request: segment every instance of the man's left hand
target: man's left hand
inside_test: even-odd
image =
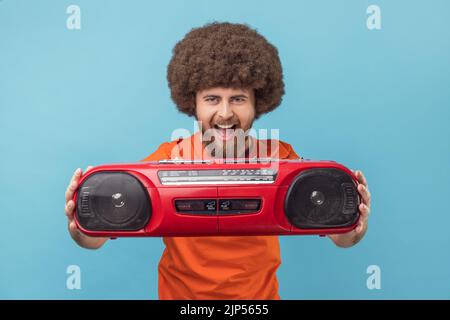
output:
[[[362,200],[359,206],[360,217],[356,228],[349,232],[344,234],[340,234],[328,235],[338,247],[350,247],[354,245],[360,241],[364,236],[367,230],[368,226],[368,220],[370,212],[370,205],[371,197],[366,179],[363,174],[360,170],[356,170],[354,173],[358,181],[358,186],[357,188]]]

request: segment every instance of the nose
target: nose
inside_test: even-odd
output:
[[[228,102],[226,101],[225,101],[220,104],[217,114],[222,118],[222,119],[227,120],[233,117],[233,112]]]

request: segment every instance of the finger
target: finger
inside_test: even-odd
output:
[[[367,220],[370,214],[370,209],[367,205],[363,204],[360,204],[359,207],[360,216],[361,216],[360,220]]]
[[[364,223],[360,222],[360,224],[359,222],[356,228],[355,227],[355,232],[359,234],[360,233],[362,232],[364,227]]]
[[[82,172],[80,168],[79,168],[77,169],[76,169],[69,183],[69,185],[67,189],[65,194],[66,202],[72,198],[73,194],[73,193],[76,189],[78,183],[81,176]],[[74,185],[73,187],[73,183],[76,183],[75,187]]]
[[[81,168],[77,168],[74,173],[72,177],[72,180],[70,181],[75,181],[79,179],[82,173],[82,172]]]
[[[361,184],[359,184],[358,187],[358,191],[360,194],[362,198],[364,203],[368,206],[370,206],[371,197],[370,193],[368,189],[365,185]]]
[[[76,181],[72,181],[69,185],[66,191],[65,197],[67,202],[71,199],[72,199],[74,193],[78,186],[78,182]]]
[[[79,168],[74,171],[76,172],[74,172],[69,184],[75,181],[78,182],[82,174],[82,172],[81,168]]]
[[[367,187],[368,187],[367,181],[364,175],[361,170],[356,170],[355,172],[356,178],[357,176],[358,181]]]
[[[93,168],[93,166],[89,166],[85,169],[85,173]]]
[[[65,211],[66,215],[70,221],[71,220],[73,219],[73,213],[75,205],[75,204],[73,200],[69,200],[66,205],[65,207]]]
[[[78,229],[74,220],[73,220],[71,221],[70,221],[69,225],[69,229],[71,233],[74,233],[78,231]]]

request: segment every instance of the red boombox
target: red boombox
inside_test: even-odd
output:
[[[313,234],[323,235],[347,232],[355,228],[359,218],[358,208],[360,199],[357,189],[357,180],[351,170],[333,161],[258,159],[254,161],[235,159],[231,161],[205,160],[200,161],[170,160],[125,164],[104,165],[93,168],[84,175],[74,196],[76,205],[75,220],[79,229],[89,236],[123,237],[128,236],[209,236],[242,235],[290,235]]]

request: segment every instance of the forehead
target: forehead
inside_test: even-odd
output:
[[[246,88],[234,88],[216,87],[212,87],[214,88],[210,88],[199,91],[197,94],[204,95],[212,95],[223,96],[244,95],[250,95],[251,92],[252,91]]]

